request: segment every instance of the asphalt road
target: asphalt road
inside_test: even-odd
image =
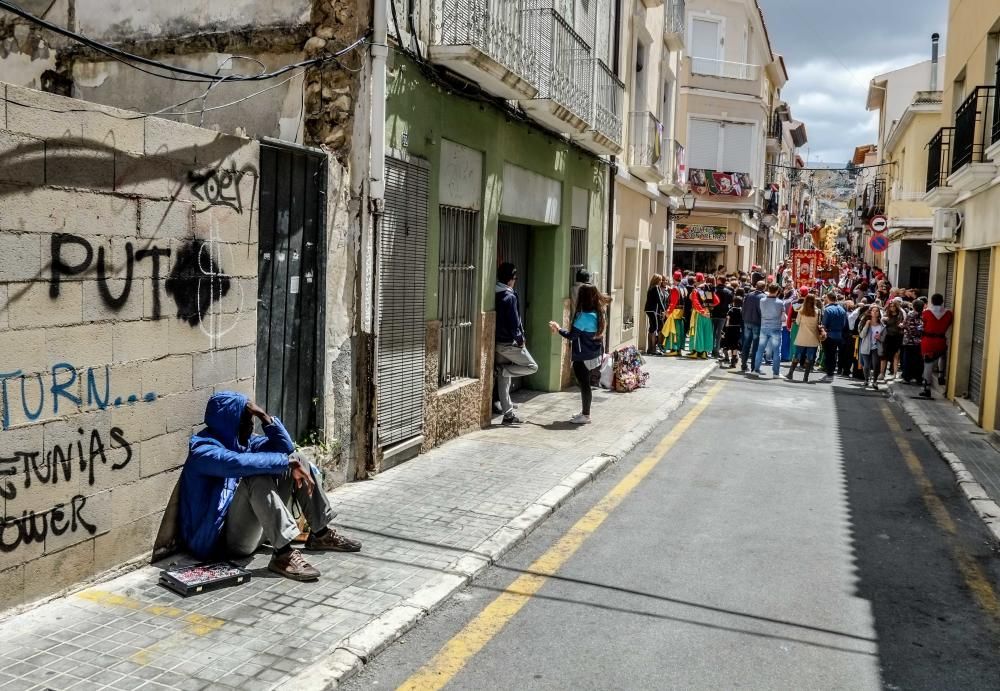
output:
[[[493,568],[424,621],[346,684],[346,689],[391,689],[417,678],[416,688],[508,689],[1000,689],[1000,563],[980,522],[957,490],[952,472],[897,407],[881,394],[863,392],[846,382],[828,385],[749,380],[721,371],[641,446],[567,504]],[[503,590],[523,588],[526,575],[573,543],[576,549],[515,608]],[[644,468],[649,472],[612,507],[607,498]],[[581,535],[578,521],[610,506],[602,523]],[[711,399],[698,415],[698,402],[707,393]],[[677,424],[691,424],[679,436]]]

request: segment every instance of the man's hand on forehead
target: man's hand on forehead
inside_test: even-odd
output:
[[[249,401],[246,406],[246,410],[254,417],[259,418],[263,424],[271,424],[273,420],[270,415],[259,406],[252,401]]]

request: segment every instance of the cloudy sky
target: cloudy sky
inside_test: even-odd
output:
[[[845,163],[853,155],[854,146],[875,142],[877,134],[876,115],[865,110],[868,82],[875,75],[930,58],[930,35],[936,31],[942,34],[942,56],[945,50],[948,0],[759,0],[764,12],[774,49],[785,56],[790,78],[781,96],[791,105],[793,117],[806,123],[809,137],[808,151],[810,163]]]

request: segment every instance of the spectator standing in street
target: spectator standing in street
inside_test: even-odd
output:
[[[720,347],[728,313],[734,297],[733,291],[727,286],[724,280],[720,277],[713,289],[718,300],[717,304],[712,308],[711,313],[713,328],[714,342],[713,346],[712,357],[716,358],[720,358]]]
[[[932,396],[930,388],[933,380],[933,371],[935,363],[943,360],[948,348],[947,334],[953,323],[953,313],[944,306],[944,298],[939,292],[931,296],[931,306],[922,312],[923,328],[921,343],[921,351],[923,358],[923,389],[919,396],[930,400]],[[944,384],[943,369],[939,379],[940,386]]]
[[[844,308],[839,304],[835,293],[828,293],[825,297],[826,304],[822,313],[821,324],[823,328],[821,334],[824,360],[825,376],[819,381],[823,383],[829,383],[833,381],[836,372],[840,345],[847,331],[848,315]]]
[[[759,304],[760,320],[760,328],[757,348],[753,363],[752,376],[760,377],[762,373],[760,368],[765,355],[770,352],[773,377],[777,378],[780,374],[781,358],[781,341],[782,331],[786,310],[791,301],[779,297],[779,286],[775,283],[771,283],[767,289],[767,296],[760,300]]]
[[[880,361],[886,328],[880,308],[876,305],[871,307],[866,315],[862,316],[860,326],[859,356],[861,360],[865,379],[863,388],[867,388],[870,384],[874,390],[878,390]]]
[[[903,382],[907,384],[920,382],[922,370],[921,344],[923,331],[923,323],[922,314],[926,304],[924,300],[918,299],[912,303],[912,309],[908,312],[903,325],[903,345],[901,374]]]
[[[552,321],[548,324],[554,333],[558,333],[571,343],[571,358],[574,375],[581,390],[582,409],[580,414],[573,417],[570,422],[577,425],[589,424],[592,404],[591,372],[600,366],[603,349],[603,336],[606,323],[606,307],[607,301],[594,285],[585,285],[580,288],[577,305],[570,330],[563,329],[557,322]]]
[[[788,373],[785,378],[789,381],[794,381],[794,373],[798,365],[802,365],[804,371],[803,382],[808,382],[815,363],[820,341],[819,312],[816,305],[816,296],[812,294],[806,294],[803,302],[797,312],[795,319],[796,327],[794,356]]]
[[[654,274],[651,279],[647,290],[644,308],[648,323],[647,334],[646,355],[661,355],[658,343],[663,324],[664,307],[660,290],[660,284],[662,280],[662,275]]]
[[[503,263],[498,268],[495,296],[496,324],[495,350],[496,356],[495,371],[498,381],[498,394],[503,415],[502,424],[506,425],[519,424],[523,421],[516,414],[510,396],[511,381],[513,377],[527,376],[536,373],[539,367],[525,346],[525,334],[519,310],[518,296],[514,289],[517,278],[517,268],[511,263]]]
[[[728,311],[722,345],[724,359],[721,364],[725,366],[728,359],[728,369],[735,369],[742,347],[742,309],[743,299],[742,295],[736,295]]]
[[[742,308],[743,326],[743,338],[741,370],[746,373],[750,364],[754,361],[757,351],[761,325],[760,302],[765,297],[764,288],[764,281],[756,282],[753,292],[745,296]]]
[[[893,375],[898,372],[898,360],[903,342],[903,324],[905,315],[900,305],[901,299],[893,298],[888,304],[882,317],[885,328],[882,341],[883,349],[880,367],[879,382],[885,383],[887,368],[891,367]]]

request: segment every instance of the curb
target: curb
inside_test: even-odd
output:
[[[276,687],[285,691],[324,691],[333,689],[356,674],[377,655],[416,625],[419,620],[442,605],[504,555],[523,541],[551,514],[608,468],[629,453],[680,407],[693,390],[704,382],[719,367],[713,359],[709,364],[656,409],[656,414],[626,434],[602,452],[590,458],[543,495],[519,515],[446,567],[447,573],[441,574],[405,601],[387,610],[343,640],[321,659]]]
[[[921,432],[938,452],[953,471],[958,485],[975,512],[981,519],[990,533],[995,545],[1000,546],[1000,506],[988,494],[962,461],[943,440],[936,425],[906,397],[897,394],[897,385],[894,383],[889,386],[890,397],[900,405],[913,421]]]

